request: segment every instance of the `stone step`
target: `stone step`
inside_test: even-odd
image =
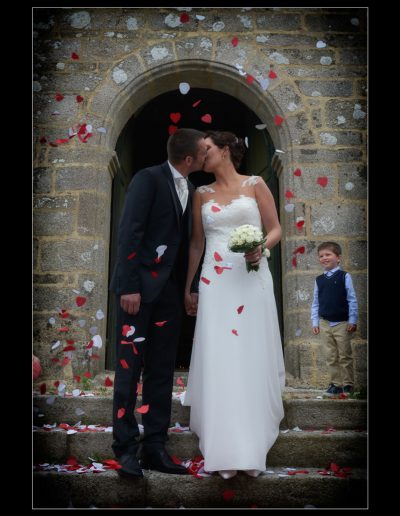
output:
[[[363,432],[345,431],[328,432],[316,431],[308,432],[290,431],[286,433],[280,432],[276,442],[268,454],[267,466],[280,466],[293,467],[306,466],[324,467],[333,462],[345,466],[359,466],[364,467],[366,463],[367,434]],[[101,460],[114,457],[111,447],[113,438],[111,432],[82,432],[69,435],[61,429],[56,431],[37,430],[33,432],[34,454],[34,463],[41,463],[46,462],[62,464],[69,456],[73,456],[81,463],[87,463],[89,457]],[[193,432],[185,432],[179,433],[169,432],[169,439],[166,446],[169,453],[176,456],[182,460],[192,459],[201,453],[198,446],[198,438]]]
[[[262,475],[255,479],[249,477],[242,472],[230,480],[224,480],[216,474],[200,479],[196,478],[191,475],[170,475],[152,471],[145,471],[144,478],[133,480],[120,478],[115,471],[79,474],[75,473],[35,472],[33,490],[34,495],[33,508],[86,508],[90,507],[103,508],[254,508],[303,508],[309,506],[320,508],[367,508],[367,483],[365,470],[353,470],[347,479],[320,475],[315,468],[306,468],[310,473],[281,477],[277,475],[288,473],[280,468],[269,468],[275,473]],[[224,498],[228,493],[233,497],[228,500]]]
[[[322,395],[323,391],[314,391],[303,391],[303,396],[298,390],[294,395],[290,393],[285,393],[283,398],[284,402],[285,416],[281,423],[281,428],[293,428],[297,426],[303,429],[324,429],[329,426],[338,429],[365,429],[367,417],[367,400],[349,399],[316,399],[316,395]],[[88,424],[112,425],[112,396],[91,396],[65,397],[45,395],[35,395],[33,400],[34,410],[34,424],[40,426],[45,423],[51,424],[56,423],[63,423],[74,424],[79,421]],[[172,399],[171,426],[178,422],[183,426],[189,425],[190,408],[182,405],[179,400]],[[141,399],[138,398],[137,407],[142,404]],[[136,420],[141,421],[139,413]],[[77,415],[77,409],[78,413],[85,412],[81,415]],[[49,400],[54,402],[48,404]]]

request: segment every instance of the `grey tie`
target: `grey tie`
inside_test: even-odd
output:
[[[187,205],[188,195],[188,190],[187,179],[183,177],[179,178],[175,177],[174,179],[176,187],[177,192],[181,203],[183,212],[185,211]]]

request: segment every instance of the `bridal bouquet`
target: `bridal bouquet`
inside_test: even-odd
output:
[[[260,229],[252,225],[246,224],[233,229],[229,239],[228,246],[230,251],[245,253],[253,250],[260,245],[262,245],[264,255],[268,258],[270,254],[269,250],[265,246],[266,239]],[[253,271],[259,271],[259,265],[254,265],[247,261],[246,262],[246,267],[248,272]]]

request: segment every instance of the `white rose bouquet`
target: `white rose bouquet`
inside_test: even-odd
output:
[[[264,256],[269,257],[270,253],[265,244],[266,239],[260,229],[252,225],[246,224],[233,229],[229,239],[228,246],[230,251],[245,253],[253,250],[260,245],[262,245]],[[246,262],[246,267],[248,272],[253,271],[259,271],[259,265],[254,265],[247,261]]]

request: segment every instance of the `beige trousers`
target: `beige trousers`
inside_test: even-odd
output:
[[[354,385],[353,365],[353,361],[351,345],[351,341],[352,333],[346,331],[347,321],[341,322],[334,326],[329,326],[328,321],[320,319],[320,335],[327,347],[327,359],[328,371],[330,382],[338,386],[349,385]]]

